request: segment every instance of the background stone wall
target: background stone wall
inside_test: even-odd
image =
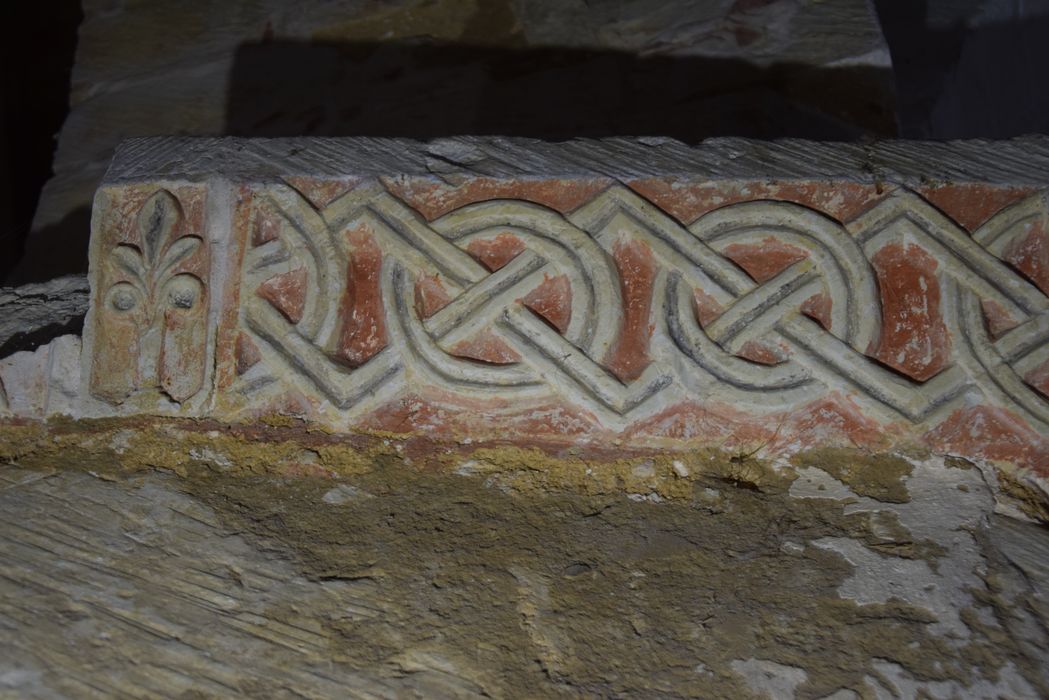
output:
[[[691,142],[718,135],[851,140],[898,135],[909,138],[1007,137],[1049,131],[1049,91],[1042,89],[1049,58],[1049,3],[1000,0],[351,0],[331,1],[221,0],[55,0],[41,4],[5,4],[0,132],[0,282],[20,284],[84,271],[91,196],[118,142],[128,137],[163,134],[264,136],[301,135],[445,136],[470,133],[565,138],[570,136],[667,135]]]
[[[605,0],[369,0],[284,2],[280,0],[166,2],[119,0],[84,0],[69,96],[70,111],[59,134],[51,178],[43,189],[22,257],[8,282],[23,283],[84,270],[90,200],[117,143],[128,137],[163,134],[267,136],[286,135],[372,135],[428,137],[473,133],[546,137],[659,134],[694,142],[713,135],[850,139],[895,133],[890,58],[872,9],[865,0],[822,2],[810,0]]]

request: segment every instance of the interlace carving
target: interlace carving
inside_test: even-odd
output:
[[[429,223],[380,185],[361,185],[318,210],[290,186],[271,186],[255,201],[258,214],[279,222],[279,234],[248,249],[243,265],[242,324],[264,350],[263,367],[241,377],[241,390],[250,392],[279,378],[319,390],[340,412],[355,414],[369,409],[406,381],[428,383],[470,399],[497,396],[514,401],[553,395],[591,411],[603,425],[620,427],[674,400],[716,397],[757,411],[788,410],[836,388],[858,394],[884,420],[935,422],[959,406],[983,396],[1015,410],[1041,429],[1049,425],[1049,400],[1022,380],[1027,372],[1049,360],[1049,299],[998,257],[1031,216],[1044,216],[1044,201],[1038,196],[1006,209],[971,236],[915,194],[899,190],[845,226],[807,207],[779,201],[751,201],[718,208],[685,227],[624,186],[612,186],[566,216],[529,201],[497,200],[463,206]],[[913,242],[938,259],[945,325],[954,341],[947,367],[922,383],[889,369],[867,356],[882,327],[878,283],[870,260],[881,247],[894,242]],[[355,368],[335,359],[342,299],[353,254],[345,232],[367,229],[382,252],[380,289],[387,343]],[[635,380],[622,382],[604,362],[619,334],[623,310],[620,281],[611,253],[617,240],[646,243],[660,267],[652,289],[650,362]],[[724,254],[732,246],[765,244],[771,239],[806,254],[759,284]],[[554,327],[522,302],[545,281],[555,277],[567,279],[571,311],[564,329]],[[302,306],[291,318],[254,290],[293,270],[305,275]],[[515,361],[504,364],[475,362],[454,353],[459,342],[487,333],[513,352]],[[509,233],[523,248],[507,263],[492,272],[468,252],[469,246]],[[413,302],[418,280],[438,274],[448,296],[447,304],[429,316]],[[986,329],[981,306],[990,300],[1019,323],[996,339]],[[754,345],[782,353],[766,364],[740,356]],[[694,303],[698,291],[717,309],[701,322]],[[816,298],[827,300],[825,317],[815,318],[809,305]]]

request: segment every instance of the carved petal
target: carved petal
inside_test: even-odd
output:
[[[141,208],[138,215],[137,224],[143,250],[151,267],[156,270],[160,251],[165,241],[175,235],[180,225],[182,216],[180,205],[173,195],[165,190],[158,190]]]
[[[146,278],[146,272],[144,263],[140,251],[134,246],[127,244],[120,244],[112,251],[112,258],[118,267],[136,278],[139,282],[144,283]]]
[[[159,275],[164,276],[173,268],[181,262],[189,257],[202,247],[203,243],[202,239],[196,236],[188,235],[178,239],[165,251]]]

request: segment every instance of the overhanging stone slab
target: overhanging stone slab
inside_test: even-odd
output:
[[[55,405],[7,397],[8,404],[79,416],[169,415],[246,422],[287,414],[332,431],[364,431],[465,441],[501,440],[518,444],[658,448],[723,447],[782,456],[812,446],[845,445],[883,449],[904,444],[1010,463],[1049,475],[1049,244],[1046,195],[1049,140],[1037,138],[1000,142],[841,144],[715,140],[693,147],[665,139],[613,139],[547,143],[521,139],[461,138],[425,143],[391,139],[157,139],[130,140],[120,150],[95,201],[91,247],[92,307],[85,327],[80,393]],[[41,385],[13,377],[10,361],[0,375],[6,387]]]

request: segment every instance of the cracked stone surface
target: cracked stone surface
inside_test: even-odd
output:
[[[467,469],[421,469],[404,458],[365,462],[353,473],[318,476],[243,473],[218,447],[181,474],[159,469],[121,470],[74,455],[0,467],[0,626],[0,692],[11,697],[183,696],[188,697],[554,697],[648,695],[714,698],[1037,698],[1049,692],[1045,661],[1049,639],[1049,535],[1043,527],[996,515],[984,472],[971,465],[923,457],[902,457],[890,502],[860,495],[879,481],[859,475],[863,460],[839,454],[822,468],[750,464],[751,481],[693,468],[685,478],[667,464],[639,471],[635,492],[660,490],[659,479],[674,479],[686,487],[661,499],[632,499],[613,484],[554,489],[526,465],[513,470],[476,462]]]

